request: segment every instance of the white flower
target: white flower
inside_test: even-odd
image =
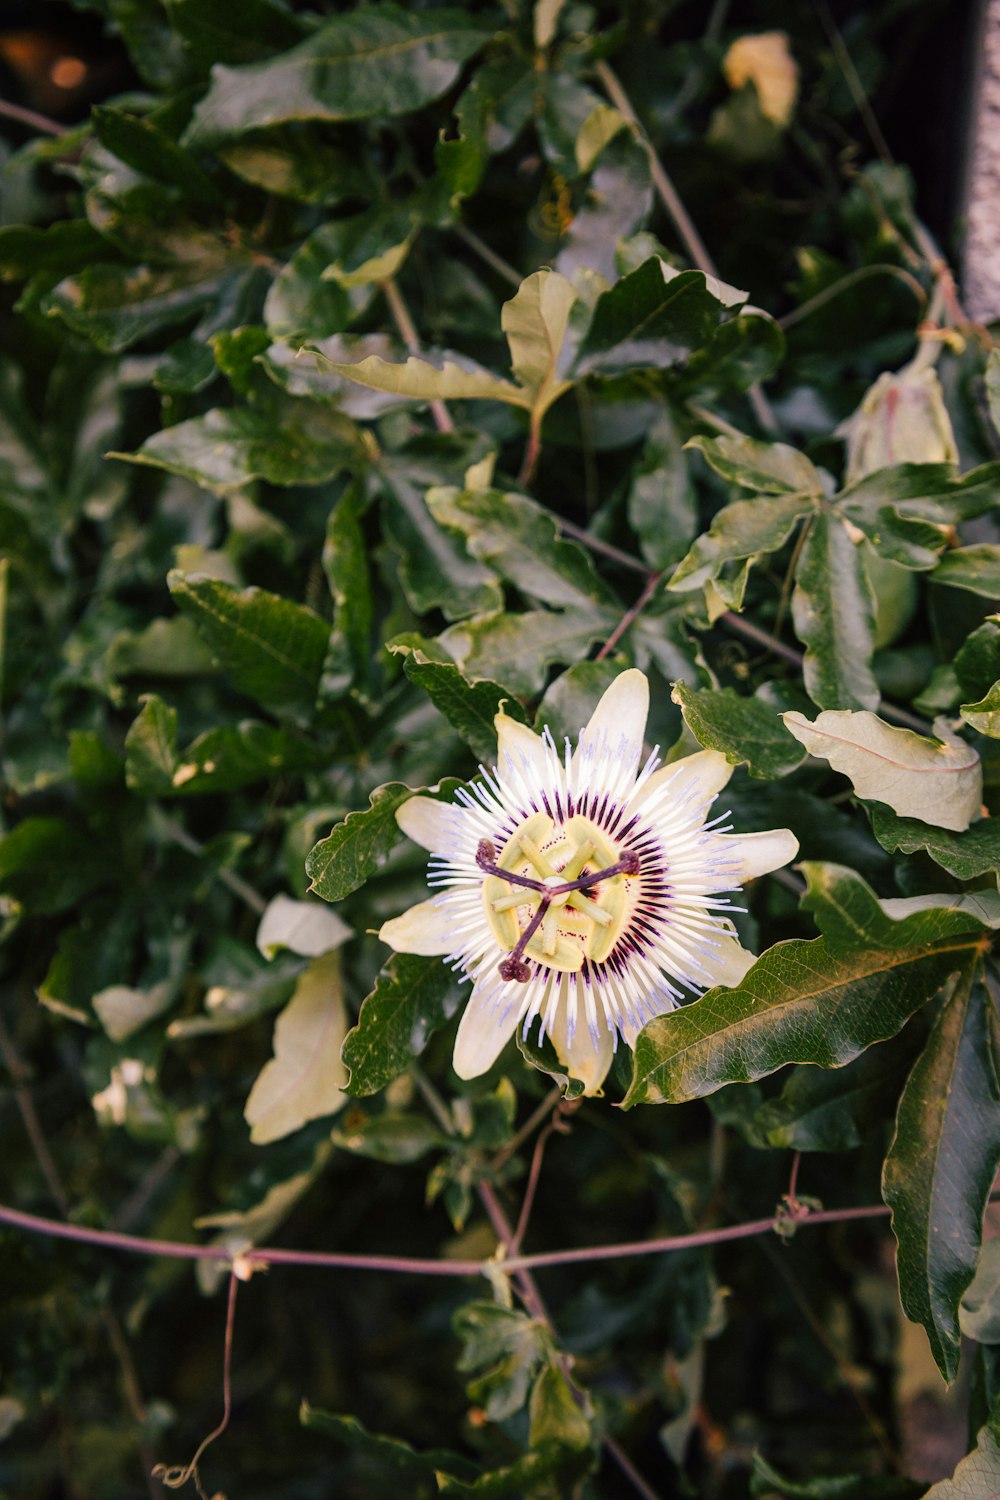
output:
[[[734,836],[719,826],[728,813],[706,822],[708,809],[733,772],[722,754],[707,749],[662,767],[655,750],[640,768],[649,694],[644,674],[628,669],[610,684],[573,751],[568,740],[562,756],[547,729],[541,736],[500,712],[497,768],[459,791],[451,804],[416,795],[396,812],[401,829],[431,852],[428,881],[439,893],[382,926],[380,937],[396,951],[445,957],[475,983],[460,1023],[454,1053],[454,1070],[464,1079],[486,1072],[518,1026],[550,1037],[564,1066],[593,1093],[599,1091],[620,1035],[630,1046],[645,1023],[707,987],[738,984],[755,959],[735,938],[724,893],[793,859],[799,844],[789,829]]]

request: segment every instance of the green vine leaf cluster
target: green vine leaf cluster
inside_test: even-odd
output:
[[[155,1464],[180,1465],[227,1408],[230,1423],[197,1458],[205,1493],[618,1499],[620,1495],[993,1497],[1000,1489],[1000,1298],[992,1195],[1000,1158],[1000,523],[1000,351],[964,309],[947,225],[923,226],[927,162],[892,163],[866,132],[910,90],[916,31],[943,24],[912,3],[835,8],[525,3],[401,6],[386,0],[74,0],[38,55],[81,60],[87,83],[45,94],[3,35],[0,363],[0,1096],[6,1147],[0,1211],[161,1247],[147,1258],[44,1240],[10,1217],[0,1230],[6,1346],[0,1376],[0,1484],[13,1494],[134,1496]],[[639,790],[704,777],[698,849],[739,848],[742,886],[712,931],[670,928],[694,980],[675,1006],[649,976],[595,1083],[560,1009],[545,1035],[527,1014],[491,1065],[470,1079],[452,1065],[472,986],[429,903],[455,874],[442,834],[451,810],[489,805],[498,762],[521,787],[524,819],[551,817],[528,772],[537,753],[571,777],[600,760],[612,782],[634,749]],[[580,852],[574,872],[520,875],[533,933],[510,891],[469,897],[488,939],[471,978],[519,961],[552,913],[630,922],[634,864]],[[909,1437],[919,1379],[956,1456],[926,1473]],[[671,886],[640,916],[643,955],[682,883],[685,852],[675,828],[662,851]],[[507,824],[463,874],[483,886],[518,873]],[[649,719],[597,708],[625,677],[649,684]],[[731,984],[708,982],[716,948],[747,959]],[[769,839],[799,855],[775,870]]]

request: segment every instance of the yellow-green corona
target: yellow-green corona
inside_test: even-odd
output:
[[[402,830],[430,851],[429,883],[438,893],[382,927],[380,937],[397,951],[442,955],[474,983],[456,1038],[454,1066],[461,1077],[475,1077],[490,1067],[518,1026],[550,1037],[564,1066],[592,1092],[599,1092],[620,1037],[630,1046],[644,1023],[711,985],[738,983],[755,959],[734,936],[726,893],[794,858],[798,843],[787,829],[737,836],[707,811],[733,771],[720,753],[706,749],[663,767],[655,750],[642,761],[649,692],[644,674],[629,669],[607,689],[574,749],[567,740],[562,754],[547,730],[538,735],[503,713],[497,715],[498,765],[461,790],[452,804],[416,795],[396,813]]]

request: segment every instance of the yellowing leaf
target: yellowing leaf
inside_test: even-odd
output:
[[[795,710],[782,715],[786,727],[813,755],[827,760],[833,768],[849,777],[859,798],[885,803],[898,814],[954,831],[964,831],[979,811],[982,800],[982,769],[978,753],[949,731],[942,720],[934,722],[939,740],[889,725],[870,711],[824,710],[811,722]]]
[[[789,50],[787,36],[782,30],[738,37],[730,46],[723,60],[724,75],[731,88],[739,89],[751,81],[756,89],[761,113],[780,129],[788,124],[794,109],[798,92],[798,68]]]
[[[275,1023],[273,1059],[267,1063],[254,1084],[244,1110],[254,1144],[264,1144],[281,1138],[313,1119],[338,1111],[348,1101],[344,1090],[349,1074],[339,1055],[349,1026],[342,993],[339,959],[334,952],[315,959],[298,982],[292,998]]]
[[[329,907],[313,901],[298,901],[279,894],[268,905],[261,918],[256,938],[257,949],[268,959],[281,949],[287,949],[302,956],[317,957],[338,947],[351,935],[351,928]]]
[[[544,393],[543,409],[552,403],[570,382],[556,382],[557,369],[568,326],[570,311],[577,298],[576,290],[566,278],[553,271],[543,270],[534,273],[523,281],[514,297],[504,304],[501,313],[501,325],[508,341],[514,375],[520,384],[534,394],[533,405],[538,405]]]

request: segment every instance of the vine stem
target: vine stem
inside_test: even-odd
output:
[[[229,1426],[232,1408],[231,1373],[237,1287],[239,1278],[234,1270],[230,1272],[224,1340],[223,1371],[223,1413],[219,1423],[199,1444],[190,1462],[185,1466],[169,1466],[157,1463],[152,1472],[154,1476],[161,1479],[171,1489],[180,1489],[193,1478],[201,1500],[207,1500],[200,1481],[199,1463],[204,1452]]]
[[[42,133],[57,137],[65,134],[72,127],[63,125],[53,119],[37,112],[9,102],[0,100],[0,117],[7,118],[30,127]]]
[[[803,653],[741,615],[731,611],[726,611],[714,622],[732,633],[743,637],[792,665],[801,672],[804,658]],[[592,535],[583,528],[560,517],[553,517],[560,531],[569,536],[590,550],[632,571],[640,572],[647,578],[647,587],[653,579],[653,588],[660,580],[663,574],[650,569],[642,560]],[[932,728],[925,720],[887,701],[881,701],[879,713],[886,719],[925,735],[932,733]],[[612,639],[612,643],[616,642],[622,632],[620,627]],[[607,646],[599,655],[606,654]]]
[[[379,284],[387,302],[393,320],[402,339],[410,354],[416,356],[421,355],[421,345],[416,328],[404,298],[395,280],[391,278]],[[441,399],[435,399],[428,402],[430,412],[439,433],[450,433],[454,431],[454,424],[447,407]]]
[[[215,877],[259,916],[266,910],[267,902],[258,892],[239,876],[223,867],[215,871]],[[164,833],[187,852],[197,857],[202,856],[205,852],[205,845],[189,834],[183,826],[171,818],[163,818],[161,825]]]
[[[503,1261],[504,1268],[512,1271],[525,1305],[531,1315],[552,1329],[552,1321],[529,1268],[524,1263],[524,1257],[518,1267],[516,1257],[512,1256]],[[500,1243],[509,1251],[515,1244],[516,1236],[492,1187],[488,1182],[481,1182],[478,1189],[481,1200]],[[610,1434],[603,1434],[601,1441],[608,1453],[619,1466],[643,1500],[661,1500]],[[573,1390],[570,1365],[565,1356],[559,1353],[558,1358],[565,1377]]]
[[[610,99],[626,120],[635,138],[647,155],[653,185],[663,205],[673,222],[689,256],[696,266],[707,275],[718,279],[718,273],[713,260],[685,206],[657,154],[637,115],[631,100],[614,72],[605,60],[601,59],[595,63],[595,70]],[[780,432],[780,425],[760,385],[755,383],[748,390],[748,398],[762,428],[772,434]]]
[[[511,1272],[661,1254],[744,1240],[776,1231],[774,1216],[687,1234],[511,1256],[503,1264]],[[485,1274],[488,1262],[474,1259],[449,1259],[256,1247],[242,1253],[254,1267],[283,1265],[464,1278]],[[234,1251],[224,1245],[203,1245],[143,1237],[110,1230],[100,1230],[48,1218],[0,1205],[0,1222],[30,1232],[120,1252],[196,1261],[204,1259],[231,1263]],[[888,1216],[890,1210],[883,1204],[810,1211],[796,1227],[858,1221]]]
[[[649,573],[644,587],[638,598],[625,614],[598,652],[594,660],[600,661],[607,657],[653,597],[663,577],[663,573],[658,571]]]
[[[51,1152],[28,1085],[29,1074],[5,1024],[0,1017],[0,1056],[11,1077],[16,1104],[38,1166],[61,1213],[67,1221],[72,1207],[61,1176]],[[147,1419],[144,1397],[125,1331],[113,1306],[107,1303],[100,1309],[100,1318],[119,1367],[126,1401],[139,1430],[137,1442],[144,1469],[148,1476],[148,1489],[151,1500],[162,1500],[162,1488],[150,1472],[151,1454],[142,1431]],[[64,1221],[42,1221],[55,1227],[49,1231],[56,1238],[59,1231],[74,1227]]]

